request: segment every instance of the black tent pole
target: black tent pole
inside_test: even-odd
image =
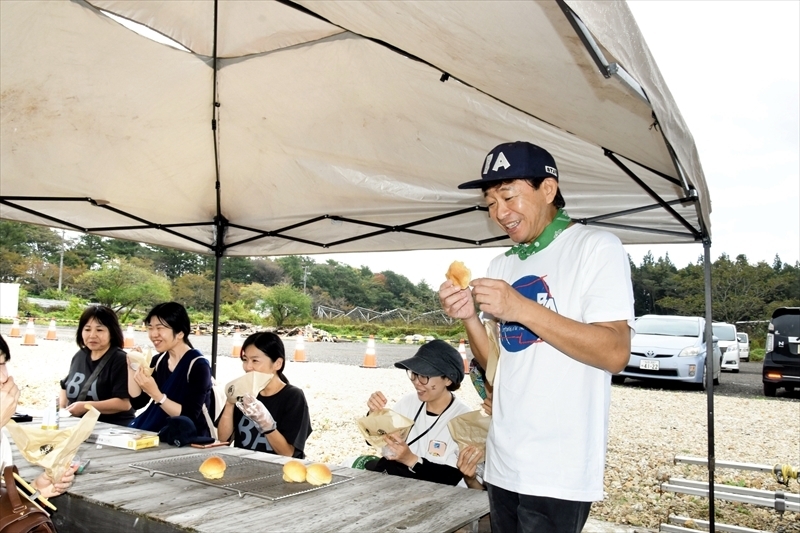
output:
[[[704,252],[704,274],[705,296],[705,319],[706,359],[705,378],[707,398],[707,421],[708,455],[707,459],[708,473],[709,525],[707,529],[711,532],[715,531],[715,508],[714,497],[715,457],[714,426],[714,406],[713,359],[714,355],[713,344],[711,266],[710,253],[711,239],[707,237],[703,240]]]
[[[219,320],[220,298],[221,273],[222,257],[222,251],[219,245],[215,251],[215,270],[214,293],[212,334],[211,372],[212,376],[216,377],[216,368],[218,348],[218,334]]]

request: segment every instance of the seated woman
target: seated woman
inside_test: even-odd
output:
[[[5,340],[0,335],[0,473],[4,467],[13,465],[11,446],[2,429],[9,421],[16,411],[20,392],[7,366],[10,359],[10,350]],[[54,481],[44,472],[37,477],[31,484],[46,498],[51,498],[63,494],[72,485],[76,466],[67,470],[63,477],[58,482]]]
[[[384,457],[367,463],[365,469],[450,485],[466,485],[462,472],[457,468],[458,454],[457,445],[450,435],[448,423],[452,418],[471,411],[470,407],[452,393],[459,388],[464,376],[464,369],[461,357],[457,350],[444,341],[435,340],[421,346],[412,358],[395,363],[396,368],[405,368],[416,392],[405,396],[393,406],[392,410],[413,420],[414,424],[405,440],[399,438],[397,434],[387,436],[388,443],[384,450]],[[386,408],[387,400],[381,392],[374,392],[367,402],[370,413]],[[471,473],[471,468],[465,464],[464,468]]]
[[[60,407],[65,408],[74,416],[81,417],[86,413],[89,405],[95,407],[100,413],[99,421],[126,426],[134,419],[134,411],[130,402],[127,384],[126,353],[122,350],[123,334],[116,315],[113,310],[105,306],[90,306],[81,315],[77,329],[76,340],[80,350],[74,355],[66,378],[61,380]]]
[[[131,423],[131,427],[152,431],[160,431],[167,423],[169,417],[184,416],[193,421],[199,437],[208,437],[210,432],[202,407],[210,403],[212,382],[210,365],[198,350],[194,349],[189,339],[190,329],[190,320],[184,307],[175,301],[156,305],[145,318],[149,338],[158,353],[151,360],[152,376],[148,376],[141,367],[133,368],[129,359],[128,364],[128,389],[133,407],[138,410],[151,402],[147,409],[138,415]]]
[[[283,372],[285,361],[285,350],[282,341],[276,334],[269,332],[259,332],[251,335],[243,342],[241,360],[245,372],[256,371],[275,375],[256,397],[245,395],[239,408],[228,402],[224,407],[218,423],[218,437],[221,441],[233,439],[234,446],[243,448],[301,459],[305,458],[304,448],[307,439],[312,431],[308,406],[302,390],[290,384]]]

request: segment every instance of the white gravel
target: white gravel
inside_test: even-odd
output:
[[[707,451],[706,396],[698,392],[652,390],[614,386],[613,390],[606,474],[606,500],[593,505],[591,518],[628,526],[615,531],[630,531],[631,527],[656,529],[672,514],[707,520],[707,499],[661,492],[660,484],[673,476],[707,481],[707,470],[703,467],[672,464],[675,455],[706,457]],[[290,381],[304,390],[310,407],[313,430],[305,451],[310,460],[339,464],[347,456],[371,453],[357,429],[354,420],[366,413],[366,400],[373,391],[381,390],[392,403],[412,390],[405,373],[397,369],[370,369],[327,363],[297,363],[289,361],[285,372]],[[800,467],[800,401],[788,399],[747,399],[719,396],[714,399],[716,460],[772,465],[779,463]],[[20,346],[20,339],[7,338],[12,354],[10,369],[21,389],[20,410],[41,408],[58,390],[58,380],[64,377],[76,348],[73,342],[39,340],[36,347]],[[782,515],[767,508],[716,500],[717,522],[769,531],[800,532],[800,513],[787,512]],[[788,489],[776,483],[771,475],[750,471],[717,469],[716,482],[799,493],[798,483],[792,480]],[[218,361],[218,381],[223,384],[241,375],[241,365],[237,358],[221,357]],[[467,380],[457,395],[469,405],[479,409],[480,399]],[[592,531],[604,531],[600,522],[593,522]]]

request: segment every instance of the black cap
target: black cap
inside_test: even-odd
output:
[[[496,182],[517,179],[542,178],[550,177],[558,180],[558,173],[554,157],[546,150],[529,142],[518,141],[497,145],[485,158],[480,179],[460,184],[458,189],[470,189],[491,186]]]
[[[180,447],[192,444],[209,444],[214,442],[214,438],[208,437],[198,436],[195,425],[190,418],[183,416],[170,417],[167,421],[167,423],[159,432],[159,438],[161,442]]]
[[[448,378],[454,383],[461,383],[464,377],[464,370],[463,361],[457,349],[446,342],[441,340],[433,340],[421,346],[413,357],[396,363],[396,367],[410,370],[418,375],[431,377],[444,376]]]

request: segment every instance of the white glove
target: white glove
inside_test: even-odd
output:
[[[260,429],[262,434],[269,433],[276,429],[277,425],[274,419],[266,407],[251,394],[248,393],[242,396],[241,400],[236,402],[236,405],[242,412],[246,416],[256,424]]]

